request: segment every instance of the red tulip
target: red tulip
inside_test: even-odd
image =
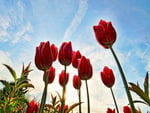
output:
[[[77,68],[78,66],[78,59],[82,58],[81,57],[80,51],[75,51],[77,52],[73,52],[72,60],[72,64],[74,68]]]
[[[129,108],[131,107],[125,106],[123,108],[123,112],[126,113],[132,113],[131,109]]]
[[[61,86],[65,86],[68,82],[69,77],[69,73],[65,73],[64,69],[59,75],[59,83]]]
[[[66,113],[68,109],[68,105],[64,105],[64,109],[63,113]],[[58,109],[58,113],[61,111],[61,106],[59,105]]]
[[[106,113],[115,113],[115,109],[111,110],[113,109],[108,108]]]
[[[84,56],[83,55],[79,61],[78,68],[78,74],[81,80],[87,80],[91,78],[92,77],[93,69],[92,71],[92,66],[89,59],[88,59]]]
[[[80,88],[82,84],[81,79],[80,80],[79,76],[75,75],[73,78],[73,87],[76,89],[80,89]]]
[[[39,104],[37,103],[33,100],[29,103],[26,113],[38,113],[39,108]]]
[[[63,65],[67,65],[66,66],[71,64],[72,58],[72,52],[73,54],[71,42],[66,43],[68,42],[63,42],[59,50],[58,58],[60,63]]]
[[[52,83],[54,81],[55,75],[55,68],[54,67],[50,67],[47,71],[46,69],[46,73],[44,73],[43,79],[45,83],[47,78],[48,78],[48,83]]]
[[[106,86],[110,88],[111,87],[114,85],[115,79],[112,69],[109,69],[106,65],[103,70],[103,72],[101,72],[101,77],[102,81]]]
[[[53,44],[51,45],[51,49],[53,56],[53,61],[56,61],[58,53],[58,48]]]
[[[111,47],[112,47],[113,44],[116,40],[116,35],[117,35],[115,30],[114,27],[113,27],[111,22],[107,22],[103,20],[100,20],[99,24],[93,27],[95,33],[96,39],[99,43],[101,45],[105,48],[107,49]]]
[[[48,67],[51,67],[53,61],[53,57],[52,52],[51,50],[49,41],[47,42],[41,42],[39,46],[37,47],[36,48],[35,63],[36,67],[40,70],[46,70],[50,68]]]

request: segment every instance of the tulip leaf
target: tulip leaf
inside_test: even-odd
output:
[[[145,93],[149,98],[149,76],[148,72],[147,72],[144,83],[144,89]]]
[[[12,68],[8,65],[7,64],[3,64],[9,71],[11,74],[15,82],[17,78],[17,77],[16,73],[13,68]]]

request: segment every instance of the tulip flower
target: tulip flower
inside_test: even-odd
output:
[[[69,77],[69,73],[65,73],[64,69],[59,75],[59,83],[62,87],[66,85],[68,82]]]
[[[105,113],[115,113],[115,109],[113,109],[107,108],[107,112]]]
[[[114,73],[113,73],[112,69],[109,69],[106,65],[101,73],[101,78],[103,82],[106,86],[110,88],[114,85],[115,81]]]
[[[68,109],[68,105],[64,105],[63,109],[64,107],[63,113],[66,113]],[[61,111],[61,106],[59,106],[58,109],[58,113],[62,112]]]
[[[79,51],[75,51],[73,52],[72,61],[72,66],[75,68],[79,67],[78,66],[78,59],[82,58],[81,57],[80,51],[78,50]]]
[[[106,66],[105,66],[102,72],[100,73],[101,75],[102,82],[109,88],[110,88],[112,96],[113,96],[114,102],[116,107],[117,113],[119,113],[119,111],[115,97],[113,92],[112,87],[114,85],[115,81],[114,73],[113,73],[112,69],[111,69]]]
[[[53,61],[56,61],[58,53],[58,48],[53,44],[49,47],[51,47],[51,49],[53,56]]]
[[[30,102],[27,109],[26,113],[38,113],[39,108],[39,104],[37,103],[33,100],[31,101]]]
[[[50,47],[50,42],[49,41],[47,42],[41,42],[39,46],[37,47],[36,47],[35,62],[36,67],[40,70],[44,70],[42,71],[49,69],[51,67],[53,60],[53,56],[52,51]]]
[[[87,80],[91,78],[93,73],[92,66],[89,59],[88,59],[84,56],[83,55],[79,61],[78,68],[78,74],[81,80]]]
[[[123,108],[123,112],[126,113],[132,113],[131,109],[129,108],[131,107],[125,106]]]
[[[87,112],[90,113],[90,102],[89,93],[87,81],[88,80],[91,78],[93,73],[92,66],[89,59],[88,59],[84,56],[82,56],[78,63],[78,74],[81,80],[85,80],[86,85],[87,97],[87,102],[88,100],[87,104],[88,108],[87,106]]]
[[[63,42],[59,50],[58,56],[59,62],[63,65],[67,66],[71,64],[72,59],[72,55],[73,51],[72,50],[72,46],[71,42]]]
[[[46,73],[44,73],[43,79],[45,83],[46,81],[47,80],[48,80],[48,83],[52,83],[54,81],[55,75],[55,68],[54,67],[50,67],[47,71],[46,69]],[[49,79],[47,79],[47,78],[48,78]]]
[[[73,86],[76,90],[77,89],[78,92],[79,104],[80,102],[79,107],[79,113],[81,113],[81,90],[80,90],[82,83],[80,78],[78,77],[80,76],[74,75],[73,80]]]
[[[113,27],[111,22],[107,22],[103,20],[100,20],[99,24],[93,27],[96,39],[100,45],[101,45],[105,48],[107,49],[111,47],[112,47],[113,44],[116,40],[116,32],[114,28],[115,27]]]
[[[134,106],[132,97],[128,87],[127,81],[124,73],[120,63],[115,52],[112,47],[114,43],[116,40],[117,33],[116,32],[111,22],[107,22],[103,20],[100,20],[99,24],[95,26],[93,26],[94,31],[96,39],[100,45],[101,45],[106,49],[110,49],[116,61],[118,68],[120,72],[121,76],[125,89],[129,102],[130,105],[133,113],[137,112],[136,111]]]
[[[76,89],[80,89],[80,88],[82,84],[81,79],[80,80],[79,76],[75,75],[73,78],[73,87]]]

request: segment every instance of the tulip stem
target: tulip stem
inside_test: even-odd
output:
[[[62,102],[61,105],[62,103],[61,108],[61,113],[65,112],[64,111],[65,102],[66,98],[66,85],[63,86],[62,98]],[[64,74],[65,74],[64,78],[66,81],[66,70],[67,66],[65,64],[64,69]],[[67,82],[65,81],[64,81],[65,83]]]
[[[87,80],[85,80],[86,86],[87,96],[87,100],[88,112],[86,113],[90,113],[90,102],[89,93]]]
[[[46,100],[47,94],[48,80],[48,75],[46,78],[45,85],[43,93],[41,102],[40,107],[39,113],[43,113],[44,108]],[[46,72],[45,70],[44,75]]]
[[[110,49],[115,59],[120,72],[123,83],[125,88],[128,99],[133,113],[137,113],[136,112],[133,102],[132,97],[129,90],[126,78],[120,63],[112,47],[110,47]]]
[[[81,113],[81,89],[78,90],[79,103],[79,113]]]
[[[113,92],[112,87],[110,88],[113,98],[114,102],[116,107],[117,113],[119,113],[119,111],[115,97],[114,93]]]

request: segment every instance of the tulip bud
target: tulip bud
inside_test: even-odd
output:
[[[65,73],[64,69],[59,75],[59,83],[62,87],[66,85],[68,82],[69,77],[69,73]]]
[[[108,48],[112,47],[113,44],[116,40],[116,35],[117,35],[115,30],[114,27],[113,27],[111,22],[107,22],[103,20],[100,20],[99,24],[95,26],[93,26],[94,31],[96,39],[100,45],[101,45],[106,49],[110,49]]]
[[[87,80],[91,78],[92,77],[93,69],[92,71],[92,66],[89,59],[88,59],[84,56],[83,55],[79,61],[78,68],[78,74],[81,80]]]
[[[107,113],[115,113],[115,109],[112,109],[108,108],[107,111]]]
[[[59,61],[62,65],[66,65],[67,66],[71,64],[72,58],[72,52],[73,54],[71,42],[67,42],[69,43],[65,42],[63,43],[62,44],[59,50],[58,57]]]
[[[131,107],[125,106],[123,108],[123,112],[126,113],[132,113],[131,109],[129,108]]]
[[[79,76],[75,75],[73,78],[73,87],[76,89],[80,89],[80,88],[82,84],[81,79],[80,80]]]
[[[102,81],[106,86],[110,88],[114,85],[115,81],[115,79],[112,69],[109,69],[106,65],[101,73],[101,77]]]
[[[30,102],[27,109],[26,113],[38,113],[39,108],[39,104],[37,103],[33,100],[31,101]]]
[[[79,67],[78,66],[78,59],[82,58],[81,57],[80,51],[75,51],[77,52],[73,52],[72,61],[72,66],[75,68]]]
[[[51,67],[47,70],[46,71],[44,74],[43,79],[45,83],[46,81],[47,79],[48,81],[48,83],[52,83],[54,81],[55,75],[55,68],[53,67]]]

